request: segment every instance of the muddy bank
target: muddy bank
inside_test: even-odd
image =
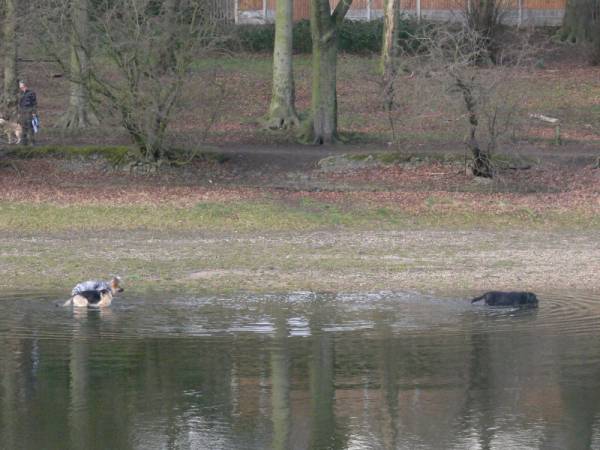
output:
[[[288,233],[250,234],[230,234],[119,232],[101,236],[86,234],[19,236],[12,233],[0,238],[0,285],[4,289],[27,290],[33,287],[55,291],[67,290],[76,282],[85,278],[118,274],[124,277],[130,291],[158,290],[181,290],[198,293],[253,292],[285,292],[297,290],[361,292],[388,290],[414,290],[441,294],[474,292],[491,289],[523,289],[547,292],[553,290],[600,291],[600,233],[588,231],[568,232],[538,231],[485,231],[414,230],[410,231],[329,231]]]

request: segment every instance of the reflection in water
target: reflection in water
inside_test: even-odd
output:
[[[509,449],[600,449],[600,304],[592,297],[542,296],[539,310],[497,310],[469,305],[468,300],[426,298],[408,294],[328,295],[297,293],[285,297],[140,299],[125,299],[106,312],[55,308],[52,298],[0,298],[3,310],[0,325],[0,449],[32,448],[193,449]]]

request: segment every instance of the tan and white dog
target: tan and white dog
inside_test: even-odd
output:
[[[16,144],[20,143],[23,135],[23,131],[22,127],[19,123],[10,121],[0,117],[0,132],[6,135],[9,144],[15,143]],[[13,142],[13,135],[16,141]]]

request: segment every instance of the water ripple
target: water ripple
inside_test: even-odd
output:
[[[109,310],[93,310],[58,307],[64,300],[36,294],[18,293],[0,298],[3,314],[0,318],[0,337],[51,339],[125,339],[164,336],[170,337],[218,336],[226,334],[253,334],[274,335],[280,325],[279,317],[283,317],[288,336],[305,337],[315,332],[330,333],[355,333],[375,335],[382,333],[409,335],[433,334],[438,335],[460,335],[466,333],[500,333],[515,332],[540,333],[546,336],[595,335],[599,332],[600,316],[600,298],[590,293],[564,293],[540,294],[539,309],[493,308],[472,304],[466,298],[441,298],[410,292],[399,293],[385,292],[362,294],[358,293],[320,294],[309,292],[296,292],[286,295],[217,297],[133,298],[123,297],[116,300]]]

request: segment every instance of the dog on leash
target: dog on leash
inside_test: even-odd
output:
[[[19,123],[10,121],[0,117],[0,133],[4,134],[7,138],[8,144],[20,144],[23,134],[23,128]],[[14,143],[13,140],[13,135],[14,137]]]
[[[533,308],[538,307],[538,300],[535,294],[530,292],[513,292],[491,291],[473,299],[472,299],[471,303],[475,303],[482,300],[487,306],[506,307]]]

